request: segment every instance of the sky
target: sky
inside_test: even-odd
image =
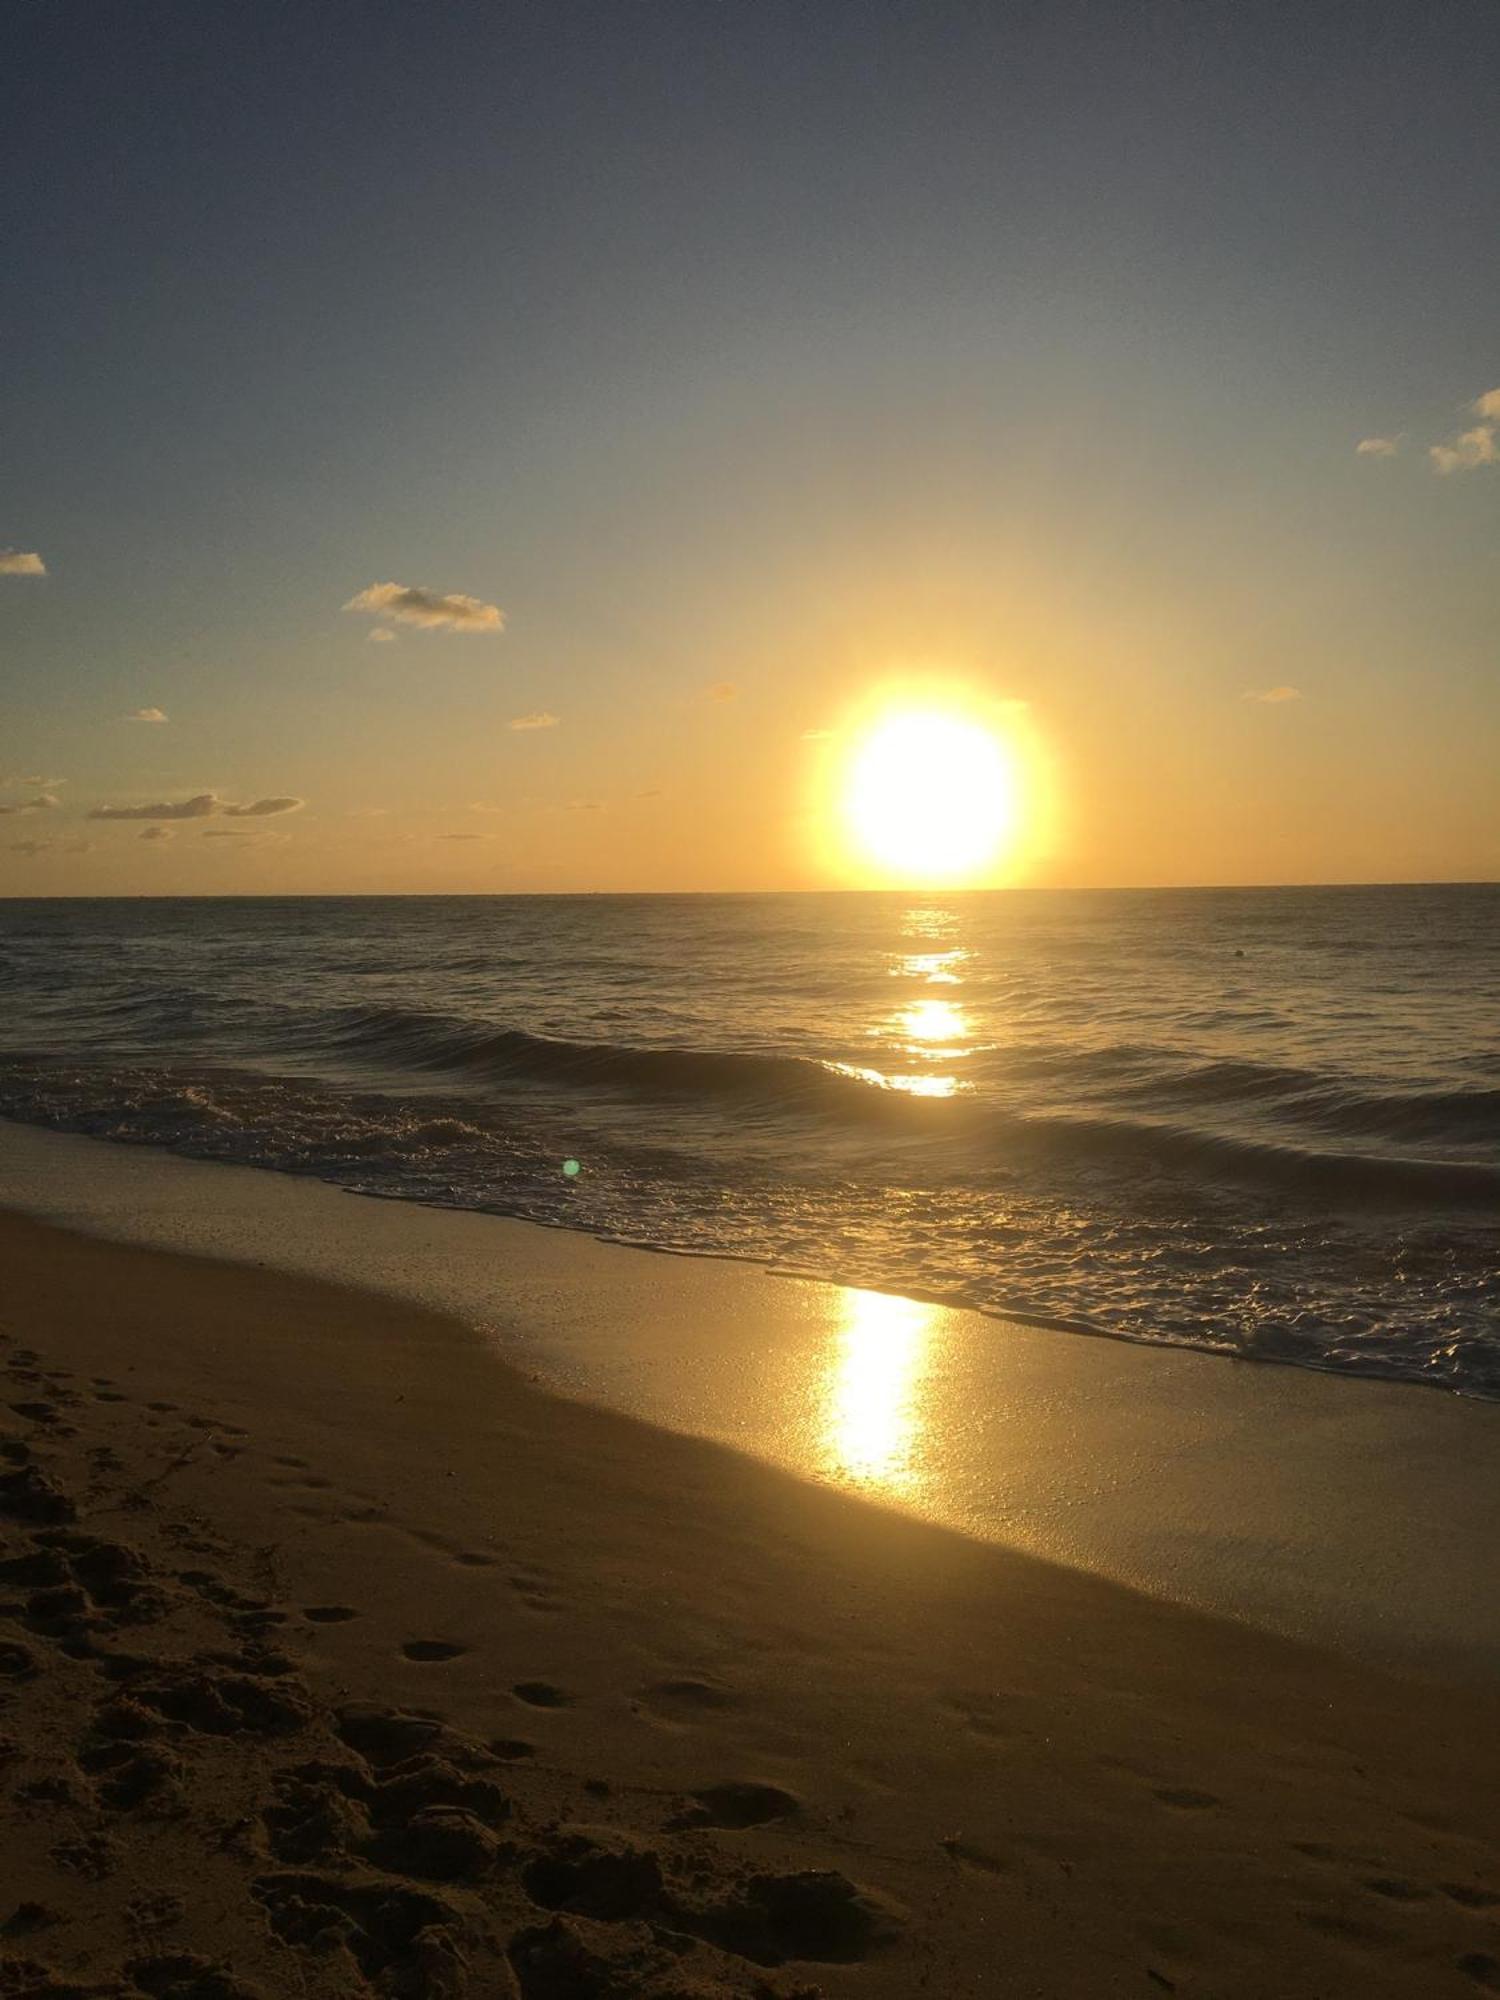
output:
[[[892,693],[996,717],[1025,744],[1028,832],[994,878],[1068,886],[1496,878],[1500,867],[1500,119],[1500,11],[1490,1],[1246,0],[686,4],[172,4],[10,0],[0,142],[7,195],[0,326],[0,895],[784,889],[855,881],[828,830],[856,732]]]

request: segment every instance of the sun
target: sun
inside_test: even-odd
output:
[[[845,839],[856,857],[894,880],[925,886],[958,885],[983,877],[1009,856],[1022,830],[1022,776],[1015,748],[997,731],[954,709],[903,707],[881,714],[854,744],[843,774],[841,808]]]

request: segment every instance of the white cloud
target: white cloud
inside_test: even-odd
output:
[[[174,829],[168,826],[157,824],[152,824],[144,828],[138,837],[143,840],[155,842],[171,841],[176,837]]]
[[[1474,413],[1483,419],[1490,419],[1500,421],[1500,388],[1495,388],[1479,396],[1472,406]]]
[[[344,611],[369,614],[427,629],[445,628],[452,631],[498,633],[504,629],[504,615],[497,606],[461,593],[441,594],[419,586],[406,586],[393,582],[371,584],[344,605]]]
[[[96,820],[171,820],[203,818],[212,815],[221,809],[221,803],[213,793],[203,793],[179,802],[164,802],[130,806],[95,806],[87,817]]]
[[[394,643],[397,635],[387,627],[374,627],[367,634],[368,642],[388,644]]]
[[[1461,434],[1449,443],[1429,447],[1429,455],[1435,471],[1445,475],[1486,465],[1500,463],[1500,446],[1497,442],[1496,425],[1483,423]],[[1489,392],[1480,402],[1486,404],[1500,392]]]
[[[1401,444],[1401,435],[1390,437],[1374,436],[1361,439],[1355,447],[1358,455],[1382,458],[1389,458],[1398,454]]]
[[[0,815],[9,816],[34,813],[58,808],[61,802],[54,796],[47,794],[42,794],[29,800],[0,805]]]
[[[1246,692],[1244,699],[1265,704],[1280,704],[1303,700],[1302,691],[1294,687],[1282,684],[1263,690],[1251,690]]]
[[[265,817],[300,810],[306,802],[300,798],[287,796],[266,797],[244,805],[224,804],[221,809],[226,817]]]
[[[160,707],[144,707],[126,714],[123,718],[128,721],[147,724],[164,724],[169,720],[168,715]]]
[[[0,551],[0,575],[25,576],[41,576],[47,574],[44,562],[38,553],[8,549]]]
[[[560,718],[549,712],[537,712],[512,718],[506,726],[512,731],[529,731],[553,728],[559,725]]]
[[[704,691],[705,697],[710,701],[716,703],[727,703],[736,699],[740,691],[736,684],[724,680],[709,685]]]

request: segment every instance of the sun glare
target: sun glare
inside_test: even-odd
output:
[[[1020,833],[1021,784],[1015,751],[999,734],[979,721],[948,710],[912,708],[883,715],[856,744],[845,772],[842,806],[847,841],[859,858],[893,878],[915,884],[956,884],[975,880],[1007,858]]]

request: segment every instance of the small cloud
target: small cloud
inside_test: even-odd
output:
[[[0,575],[23,576],[43,576],[48,572],[39,553],[8,549],[0,551]]]
[[[95,806],[87,817],[97,820],[169,820],[192,819],[210,816],[220,810],[222,804],[213,793],[204,793],[179,802],[163,802],[132,806]]]
[[[144,828],[138,837],[143,840],[154,842],[172,841],[176,836],[174,829],[166,825],[154,824]]]
[[[69,781],[59,776],[49,776],[34,774],[23,775],[17,774],[0,778],[0,787],[32,787],[46,792]]]
[[[504,812],[506,808],[503,804],[481,801],[476,801],[469,804],[468,810],[475,813],[486,814],[496,814]]]
[[[1484,422],[1447,443],[1429,447],[1429,457],[1436,472],[1445,475],[1493,464],[1500,463],[1500,447],[1497,443],[1496,425]],[[1500,392],[1489,392],[1480,402],[1487,403]]]
[[[378,807],[375,808],[352,809],[345,816],[352,819],[364,819],[389,816],[389,808]]]
[[[740,690],[736,684],[726,681],[721,681],[709,685],[704,691],[705,698],[714,703],[726,703],[734,701],[738,697]]]
[[[32,799],[8,804],[0,805],[0,815],[11,816],[50,810],[59,807],[60,802],[54,795],[42,794]]]
[[[637,799],[644,800],[657,798],[663,795],[659,788],[650,788],[636,792],[633,796]]]
[[[461,593],[441,594],[422,587],[389,582],[370,585],[345,604],[344,611],[369,614],[426,629],[447,629],[453,631],[498,633],[504,629],[504,614],[494,605]]]
[[[1289,685],[1278,685],[1267,689],[1247,691],[1243,699],[1264,704],[1280,704],[1303,700],[1302,691]]]
[[[95,844],[86,840],[67,840],[52,839],[34,839],[11,843],[12,850],[32,858],[48,852],[71,855],[92,852]]]
[[[1376,436],[1368,437],[1359,441],[1355,448],[1358,455],[1379,458],[1390,458],[1398,454],[1404,433],[1392,437]]]
[[[276,845],[290,844],[291,835],[267,829],[218,829],[202,829],[199,838],[235,841],[245,844]]]
[[[389,628],[381,626],[372,628],[367,634],[367,642],[387,644],[395,643],[397,635]]]
[[[126,714],[123,718],[128,721],[147,724],[165,724],[169,719],[167,713],[158,707],[144,707]]]
[[[528,731],[550,729],[558,726],[560,718],[549,712],[539,712],[511,718],[507,726],[511,731]]]
[[[488,835],[471,831],[452,831],[437,834],[436,838],[446,841],[480,841],[488,839]]]
[[[300,798],[288,796],[277,796],[264,798],[242,805],[224,804],[221,810],[226,817],[261,817],[272,816],[300,810],[306,802]]]
[[[803,731],[801,741],[817,741],[830,740],[834,735],[833,730],[816,728]]]
[[[604,809],[604,802],[600,800],[579,798],[566,801],[565,810],[585,812],[600,811]]]
[[[1475,414],[1484,419],[1500,421],[1500,387],[1483,393],[1472,406]]]

